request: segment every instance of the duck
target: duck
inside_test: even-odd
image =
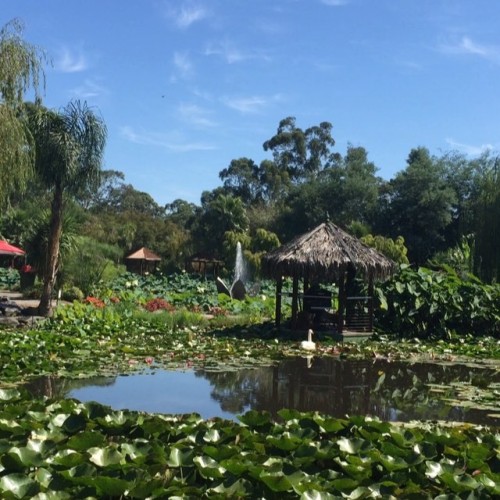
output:
[[[312,329],[308,329],[308,339],[307,341],[305,340],[301,342],[300,346],[302,349],[311,351],[316,349],[316,343],[312,341],[312,336],[314,333]]]

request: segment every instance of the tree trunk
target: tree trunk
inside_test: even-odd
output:
[[[38,313],[42,316],[50,316],[52,307],[52,296],[58,269],[60,244],[62,229],[63,201],[63,193],[61,185],[55,186],[51,209],[51,215],[48,239],[47,258],[46,266],[44,272],[42,293],[38,309]]]

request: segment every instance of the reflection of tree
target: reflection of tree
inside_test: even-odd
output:
[[[317,410],[328,414],[342,417],[348,414],[367,414],[369,410],[370,372],[368,368],[371,362],[355,360],[348,361],[335,358],[316,358],[309,367],[306,359],[290,360],[278,366],[274,386],[274,400],[279,407],[287,407],[305,411]]]
[[[242,413],[251,408],[259,408],[270,392],[272,385],[272,368],[268,367],[261,367],[254,369],[245,369],[223,372],[202,372],[196,375],[202,376],[208,380],[213,387],[211,394],[212,398],[219,402],[222,410],[234,413]]]
[[[456,389],[462,385],[487,384],[500,381],[500,372],[486,367],[474,367],[462,364],[454,364],[446,365],[430,363],[389,363],[385,361],[377,361],[374,365],[378,371],[379,375],[384,377],[383,383],[377,388],[376,395],[378,409],[393,407],[392,411],[387,414],[376,412],[381,418],[396,420],[394,413],[397,407],[397,420],[426,419],[438,419],[454,421],[472,421],[478,424],[495,424],[494,418],[486,416],[487,412],[479,408],[469,409],[459,406],[451,406],[445,399],[453,400],[456,395]]]
[[[500,373],[493,367],[476,367],[454,364],[391,362],[385,359],[363,360],[332,358],[297,358],[287,359],[272,367],[247,368],[223,372],[196,371],[196,376],[208,380],[211,386],[211,397],[220,404],[222,410],[238,415],[249,409],[266,410],[275,415],[282,407],[306,411],[317,411],[337,417],[348,415],[372,415],[384,420],[408,421],[413,419],[430,420],[468,421],[476,424],[498,425],[498,419],[488,416],[489,410],[465,408],[458,404],[454,406],[443,398],[455,399],[457,388],[483,387],[500,382]],[[112,386],[116,379],[112,377],[81,379],[71,379],[52,377],[44,377],[31,382],[26,386],[35,396],[66,397],[71,390],[86,386]],[[143,391],[147,392],[152,390],[145,384]],[[135,397],[134,391],[130,391],[130,401]],[[466,392],[459,396],[463,399],[468,396]]]
[[[366,369],[372,362],[350,362],[329,358],[319,358],[311,362],[303,358],[285,360],[275,367],[263,367],[227,372],[199,372],[213,387],[211,397],[219,402],[223,410],[236,413],[240,413],[249,408],[269,411],[274,414],[282,408],[293,408],[305,411],[316,410],[334,415],[357,414],[364,414],[368,413],[369,389],[369,373]]]
[[[53,376],[45,376],[33,380],[27,383],[25,387],[28,391],[36,397],[62,398],[67,396],[68,393],[75,389],[90,386],[99,386],[103,387],[112,385],[116,382],[116,377],[99,377],[80,379],[61,378]]]
[[[439,419],[460,421],[470,419],[487,423],[478,410],[473,416],[470,411],[466,414],[463,409],[451,407],[431,391],[428,384],[433,383],[445,386],[458,382],[468,383],[473,379],[488,377],[491,372],[462,365],[442,365],[430,363],[411,364],[384,360],[348,360],[336,358],[317,358],[311,359],[296,358],[286,360],[274,367],[263,367],[227,372],[199,372],[198,376],[206,378],[213,387],[211,397],[219,402],[223,410],[239,414],[247,409],[266,410],[274,414],[282,408],[292,408],[304,411],[317,411],[339,417],[347,415],[373,415],[385,420]]]

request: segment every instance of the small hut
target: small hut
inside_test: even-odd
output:
[[[197,255],[192,255],[186,264],[186,268],[191,272],[197,273],[206,277],[207,273],[211,274],[215,277],[218,275],[220,270],[223,266],[224,262],[214,257],[203,254],[195,254]]]
[[[157,265],[161,260],[161,258],[153,252],[145,247],[143,247],[129,255],[125,258],[125,262],[127,271],[142,275],[149,273],[154,272]]]
[[[23,257],[24,261],[26,258],[26,252],[22,249],[11,244],[4,240],[0,240],[0,262],[3,268],[6,263],[8,267],[15,267],[19,268],[23,264],[16,265],[16,257]]]
[[[311,324],[303,325],[303,321],[310,322],[319,318],[326,325],[343,338],[352,334],[371,334],[373,327],[373,288],[374,280],[387,278],[395,270],[395,263],[380,253],[344,231],[331,222],[327,222],[281,246],[263,257],[262,270],[264,275],[276,280],[276,325],[280,328],[281,320],[282,278],[287,276],[293,278],[292,293],[292,312],[291,325],[293,330],[304,325],[310,328]],[[325,295],[319,285],[335,283],[338,288],[338,295],[335,299],[335,309],[330,295],[325,305]],[[355,292],[354,277],[363,277],[368,283],[367,294],[362,296]],[[303,292],[299,294],[299,280],[303,280]]]

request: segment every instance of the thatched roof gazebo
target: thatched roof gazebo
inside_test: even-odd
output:
[[[145,247],[143,247],[138,250],[127,256],[125,259],[127,271],[142,275],[149,272],[153,272],[158,264],[161,260],[161,258],[153,252]]]
[[[386,279],[395,269],[395,263],[374,249],[366,245],[356,238],[350,235],[331,222],[326,222],[274,250],[262,258],[262,273],[267,277],[276,279],[276,325],[280,326],[281,318],[282,279],[287,276],[293,278],[292,299],[292,329],[298,328],[299,299],[303,299],[305,305],[312,305],[306,313],[318,315],[316,310],[325,310],[325,296],[309,285],[313,284],[334,282],[338,287],[337,307],[330,316],[330,327],[341,335],[346,331],[371,333],[373,326],[373,284],[375,279]],[[362,276],[368,283],[368,294],[364,296],[352,295],[355,276]],[[304,281],[304,294],[299,294],[299,279]],[[319,308],[313,305],[320,304]]]

